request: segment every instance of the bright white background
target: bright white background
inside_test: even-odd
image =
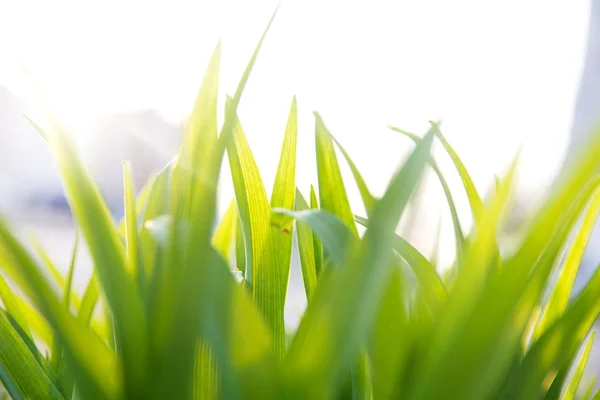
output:
[[[319,110],[334,135],[345,145],[376,194],[380,194],[410,145],[407,140],[385,128],[390,123],[421,134],[427,129],[429,119],[443,119],[443,130],[459,152],[481,191],[487,190],[495,174],[503,172],[521,144],[524,150],[520,169],[519,194],[533,200],[554,175],[567,144],[571,115],[583,58],[589,3],[583,0],[471,1],[375,1],[353,2],[285,0],[266,41],[242,101],[240,115],[268,188],[272,183],[289,106],[294,93],[298,97],[300,126],[298,185],[304,192],[315,178],[312,110]],[[180,123],[190,109],[208,59],[219,38],[223,40],[222,96],[232,93],[256,42],[277,2],[273,1],[38,1],[0,2],[0,82],[24,98],[32,95],[19,63],[25,65],[44,89],[63,119],[83,141],[97,119],[112,113],[150,107],[157,109],[169,122]],[[434,230],[443,201],[440,190],[435,184],[425,202],[431,211],[424,216],[423,227]],[[456,189],[461,212],[466,213],[465,197]],[[447,257],[452,257],[450,241],[443,246]],[[452,174],[449,181],[457,189],[458,179]],[[225,186],[223,205],[232,191]],[[441,157],[442,166],[450,164]],[[443,229],[450,234],[449,223]]]

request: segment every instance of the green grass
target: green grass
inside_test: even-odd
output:
[[[516,162],[499,182],[492,198],[484,203],[460,158],[434,122],[423,138],[394,127],[416,145],[392,178],[383,196],[375,198],[349,155],[327,128],[323,118],[315,112],[316,186],[304,191],[296,186],[297,104],[293,98],[286,127],[282,127],[282,149],[273,191],[269,196],[236,113],[263,39],[263,35],[232,97],[223,105],[218,104],[220,44],[214,49],[178,154],[136,197],[131,178],[134,165],[124,164],[125,218],[116,225],[98,189],[83,165],[60,122],[54,119],[46,132],[32,122],[54,153],[81,239],[89,249],[95,270],[81,298],[71,287],[75,257],[66,276],[62,276],[38,244],[33,254],[4,219],[0,219],[0,300],[0,380],[13,399],[209,399],[213,398],[374,399],[574,399],[577,393],[593,396],[593,390],[582,377],[593,339],[592,326],[600,311],[600,273],[595,274],[582,292],[570,300],[574,278],[600,206],[599,194],[600,140],[588,143],[577,167],[566,173],[526,228],[522,239],[511,253],[500,252],[497,237],[512,194]],[[394,232],[426,168],[432,168],[441,182],[453,219],[457,256],[449,271],[440,276],[436,263]],[[296,235],[308,306],[295,333],[285,333],[284,309],[290,271],[293,235]],[[468,233],[461,225],[444,174],[459,174],[470,204],[475,227]],[[230,164],[235,196],[222,219],[216,223],[217,186],[225,156]],[[456,167],[455,171],[440,170],[429,150],[435,141],[440,141]],[[347,184],[357,184],[367,215],[356,216],[346,193]],[[350,167],[352,182],[341,174],[338,153]],[[570,246],[567,240],[580,219],[584,221]],[[226,118],[219,129],[217,110],[224,105]],[[367,229],[361,236],[357,223]]]

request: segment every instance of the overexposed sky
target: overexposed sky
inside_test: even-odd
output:
[[[316,181],[313,151],[313,110],[318,110],[331,130],[353,156],[376,194],[382,192],[389,177],[409,147],[408,141],[385,128],[390,123],[423,134],[430,119],[444,119],[443,128],[482,190],[507,166],[520,145],[524,143],[520,187],[527,194],[545,186],[559,163],[567,142],[570,120],[583,59],[589,2],[585,0],[469,1],[368,1],[356,2],[284,0],[242,100],[240,115],[268,188],[272,182],[291,98],[298,95],[300,126],[298,184],[305,192],[309,183]],[[18,67],[21,62],[35,76],[64,120],[81,136],[99,118],[110,113],[153,107],[172,123],[182,120],[192,105],[207,62],[219,38],[223,43],[221,96],[232,93],[257,40],[278,1],[36,1],[0,2],[0,82],[26,98],[30,93],[26,79]],[[444,204],[437,186],[430,204]],[[459,193],[459,204],[464,212],[466,203]],[[457,177],[448,177],[455,186]],[[436,214],[430,218],[436,224]]]

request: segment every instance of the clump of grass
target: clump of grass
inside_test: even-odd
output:
[[[374,197],[353,161],[327,129],[321,115],[314,113],[318,180],[304,195],[295,185],[297,122],[296,99],[292,101],[273,191],[269,199],[236,112],[245,85],[263,40],[263,35],[233,97],[227,99],[224,124],[219,129],[217,121],[220,45],[212,55],[178,155],[135,197],[129,163],[124,165],[125,219],[115,226],[107,207],[57,120],[47,132],[36,126],[54,153],[78,228],[93,257],[94,273],[81,298],[70,288],[75,261],[64,278],[47,258],[42,266],[5,221],[0,219],[0,295],[4,307],[0,312],[0,378],[7,392],[15,399],[203,399],[207,398],[498,399],[573,399],[577,392],[593,339],[590,329],[600,310],[600,274],[595,275],[580,294],[570,300],[574,278],[600,204],[598,175],[600,140],[590,144],[581,157],[579,167],[566,176],[529,225],[524,238],[511,255],[500,254],[496,236],[511,193],[515,166],[499,181],[493,199],[484,204],[461,160],[434,122],[424,138],[405,132],[416,145],[379,199]],[[432,167],[442,183],[453,218],[457,257],[450,272],[441,277],[432,262],[394,231],[425,168]],[[308,305],[297,330],[286,343],[283,317],[290,267],[293,235],[296,235]],[[434,140],[439,140],[452,159],[464,184],[475,223],[472,232],[466,235],[457,216],[451,191],[429,150]],[[222,220],[215,226],[217,185],[226,152],[236,195]],[[365,216],[353,215],[336,154],[336,146],[349,165],[367,211]],[[580,217],[585,221],[569,247],[567,238]],[[556,281],[549,279],[556,269],[561,270]],[[367,227],[361,237],[357,224]],[[566,262],[558,263],[566,248]]]

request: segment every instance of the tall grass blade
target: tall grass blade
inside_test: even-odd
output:
[[[372,228],[368,229],[361,244],[354,254],[346,259],[344,267],[337,272],[333,271],[319,284],[287,354],[285,371],[286,382],[298,398],[320,398],[329,396],[337,390],[343,377],[356,365],[362,344],[366,339],[368,328],[372,322],[389,272],[390,248],[393,240],[394,230],[418,181],[428,157],[433,135],[429,134],[407,160],[403,167],[393,178],[383,198],[374,205],[372,220]],[[324,356],[330,363],[322,363],[318,361]]]
[[[447,202],[449,207],[450,213],[452,219],[455,239],[457,265],[462,265],[462,261],[461,258],[464,253],[465,241],[465,237],[460,222],[454,199],[449,186],[445,177],[432,155],[430,158],[429,163],[437,177],[441,185]],[[397,127],[389,126],[389,128],[406,136],[413,141],[415,145],[422,141],[420,137]]]
[[[600,208],[600,190],[592,199],[587,214],[584,218],[581,226],[573,242],[560,272],[560,275],[548,301],[545,306],[534,331],[534,340],[536,340],[559,316],[563,314],[567,307],[571,293],[572,288],[588,241],[594,227]]]
[[[252,289],[253,299],[272,331],[276,352],[282,357],[285,345],[285,335],[283,319],[283,311],[287,281],[287,276],[278,255],[279,235],[279,230],[271,225],[271,214],[270,207],[259,172],[244,134],[238,120],[234,128],[234,141],[230,143],[228,150],[231,171],[246,249],[245,281],[250,284]]]
[[[583,348],[583,351],[576,365],[574,370],[573,375],[566,386],[565,391],[563,398],[565,400],[575,400],[578,390],[580,387],[581,380],[588,361],[594,340],[595,334],[593,330],[587,339]]]

